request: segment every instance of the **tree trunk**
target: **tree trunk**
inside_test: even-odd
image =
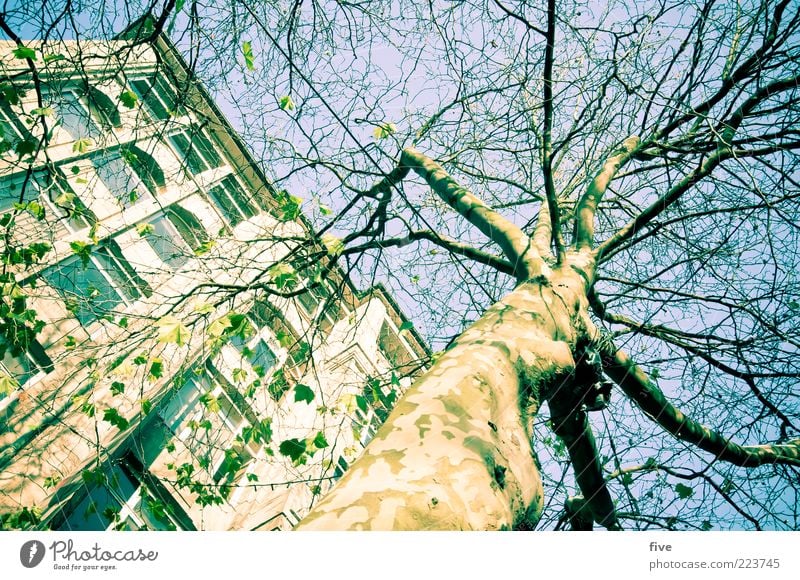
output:
[[[338,483],[296,528],[302,530],[495,530],[533,526],[540,516],[543,504],[542,485],[531,444],[529,422],[552,387],[561,383],[575,367],[572,352],[583,325],[586,308],[584,279],[568,265],[519,286],[475,322],[408,391],[362,455]]]

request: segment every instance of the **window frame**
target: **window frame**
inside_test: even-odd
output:
[[[243,187],[234,174],[230,174],[208,187],[206,193],[227,224],[232,228],[252,218],[260,213],[260,208],[255,201],[247,196],[247,189]],[[242,194],[242,198],[237,200],[237,196],[231,194],[229,187]],[[225,201],[221,201],[221,199],[215,191],[225,193]]]
[[[201,127],[192,124],[190,127],[172,135],[168,139],[172,147],[183,163],[183,168],[186,173],[192,175],[198,175],[206,171],[224,166],[225,162],[216,149],[211,139],[206,136]]]
[[[87,308],[83,310],[93,315],[85,320],[79,313],[80,307],[70,313],[80,322],[83,327],[88,328],[121,305],[126,308],[131,306],[143,298],[148,297],[152,294],[152,290],[149,286],[136,272],[124,256],[121,250],[113,240],[109,239],[102,242],[91,250],[86,264],[83,263],[80,256],[71,256],[56,263],[43,270],[38,276],[62,298],[65,302],[76,299],[83,301],[91,299],[89,295],[78,295],[72,290],[66,290],[55,284],[49,272],[58,272],[68,265],[77,264],[83,271],[87,271],[90,263],[106,282],[108,287],[114,292],[119,300],[103,314],[97,314],[94,308]],[[115,272],[117,276],[109,273],[109,269]],[[72,283],[76,288],[78,284]]]

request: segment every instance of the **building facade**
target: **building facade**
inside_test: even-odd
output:
[[[153,43],[114,42],[52,45],[0,44],[0,231],[3,254],[0,353],[0,517],[1,527],[76,530],[119,529],[266,530],[291,528],[358,455],[429,354],[423,342],[382,287],[356,292],[302,216],[302,199],[273,188],[208,94],[193,79],[175,47],[161,37]]]

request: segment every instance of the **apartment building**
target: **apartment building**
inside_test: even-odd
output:
[[[206,91],[192,78],[177,49],[161,36],[142,46],[128,41],[53,45],[0,43],[0,230],[3,255],[0,314],[0,527],[75,530],[125,529],[266,530],[291,528],[358,455],[428,355],[426,345],[382,286],[358,292],[334,264],[302,215],[302,198],[274,189]]]

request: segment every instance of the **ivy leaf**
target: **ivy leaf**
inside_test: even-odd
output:
[[[295,395],[294,400],[297,402],[304,401],[310,404],[315,397],[313,390],[309,387],[303,384],[297,384],[294,389]]]
[[[85,270],[88,265],[90,259],[91,251],[92,244],[84,242],[78,241],[70,242],[70,247],[73,253],[80,257],[82,263]]]
[[[26,59],[37,60],[36,52],[35,49],[23,46],[19,46],[12,51],[12,53],[16,59]]]
[[[279,452],[283,455],[288,457],[295,463],[299,463],[301,458],[303,457],[306,452],[306,443],[304,440],[292,439],[288,439],[280,443],[279,448]]]
[[[31,115],[38,116],[43,116],[50,117],[54,116],[55,112],[53,108],[49,107],[42,107],[40,108],[35,108],[31,110]]]
[[[313,445],[318,449],[323,449],[329,446],[329,444],[326,439],[323,432],[319,431],[316,435],[313,440]]]
[[[376,126],[373,132],[374,137],[377,139],[384,139],[388,137],[397,131],[397,126],[393,123],[381,123]]]
[[[199,400],[206,408],[209,412],[214,413],[218,413],[221,408],[218,399],[208,392],[200,396]]]
[[[140,402],[141,411],[143,415],[148,415],[152,409],[153,404],[151,400],[147,399],[142,399]]]
[[[320,213],[324,216],[327,216],[332,214],[333,213],[332,209],[328,206],[320,203],[319,206]]]
[[[198,256],[208,253],[212,249],[216,243],[214,240],[209,240],[202,242],[194,252]]]
[[[103,418],[106,421],[117,427],[120,430],[125,430],[129,425],[129,421],[120,415],[117,409],[109,408],[104,411]]]
[[[136,230],[138,234],[142,237],[152,234],[155,230],[154,225],[149,223],[141,223],[136,225]]]
[[[368,402],[365,396],[359,395],[355,395],[355,401],[357,406],[363,413],[367,413],[368,407]]]
[[[678,495],[678,497],[682,499],[686,499],[692,496],[693,492],[692,488],[680,483],[675,485],[675,490]]]
[[[81,154],[85,153],[91,149],[93,145],[92,139],[83,137],[76,140],[73,144],[72,151]]]
[[[132,90],[127,90],[122,92],[120,96],[120,100],[124,106],[130,109],[134,109],[138,100],[138,96]]]
[[[58,62],[66,59],[65,55],[58,53],[54,54],[47,54],[43,56],[43,61],[46,63]]]
[[[704,531],[710,531],[713,527],[710,521],[708,520],[704,520],[701,525],[701,530]]]
[[[124,383],[118,381],[114,381],[111,385],[111,393],[115,395],[123,394],[125,386]]]
[[[9,395],[15,391],[19,387],[19,383],[13,378],[3,373],[0,376],[0,396],[4,397]]]
[[[151,366],[149,372],[149,379],[154,380],[163,377],[163,362],[160,358],[156,358],[152,360]]]
[[[244,57],[246,68],[251,71],[255,71],[254,61],[254,57],[252,49],[251,41],[244,41],[242,45],[242,53]]]
[[[29,139],[18,141],[15,147],[15,151],[19,157],[22,157],[34,153],[37,144],[35,140]]]
[[[280,204],[280,210],[281,214],[278,218],[282,221],[294,221],[299,217],[303,200],[302,198],[288,194],[286,191],[281,191],[277,199]]]
[[[344,249],[344,245],[341,239],[336,236],[329,233],[324,233],[321,238],[321,242],[324,246],[329,255],[333,256],[337,256],[341,254]]]
[[[279,100],[279,108],[285,111],[290,111],[295,109],[295,104],[290,95],[285,95],[287,96],[282,96]]]
[[[285,262],[279,262],[268,269],[268,273],[272,281],[279,290],[290,289],[297,283],[297,275],[295,269],[289,264]]]
[[[800,310],[800,302],[799,304],[796,300],[792,300],[788,302],[788,306],[790,310],[795,311],[796,311]]]
[[[214,306],[210,303],[202,301],[196,303],[193,308],[194,313],[203,315],[210,314],[214,312]]]
[[[413,329],[413,323],[409,321],[405,321],[400,325],[399,330],[400,334],[401,333],[405,331],[409,331],[409,330]]]
[[[167,343],[173,343],[179,346],[183,346],[187,344],[191,337],[191,331],[178,319],[169,315],[162,318],[156,322],[155,326],[159,329],[158,342]]]

